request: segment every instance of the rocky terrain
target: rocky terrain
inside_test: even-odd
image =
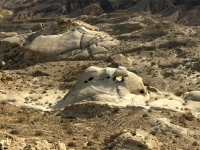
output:
[[[21,149],[39,150],[48,149],[61,150],[72,149],[76,150],[85,149],[96,150],[100,149],[104,150],[111,149],[135,150],[156,149],[165,150],[172,149],[193,150],[200,149],[200,43],[200,30],[198,13],[200,3],[196,0],[166,0],[162,1],[156,0],[121,0],[55,1],[32,0],[21,1],[1,1],[0,3],[0,22],[0,68],[0,149],[16,150]]]

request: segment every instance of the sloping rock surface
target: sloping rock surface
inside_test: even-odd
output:
[[[142,78],[139,77],[133,73],[126,70],[126,69],[122,67],[116,68],[118,69],[112,68],[99,68],[92,66],[85,70],[85,71],[81,77],[74,85],[69,91],[63,100],[58,103],[56,107],[62,107],[68,104],[71,104],[85,100],[93,101],[97,101],[101,103],[108,103],[112,105],[127,106],[125,105],[131,104],[135,100],[139,100],[143,101],[148,100],[149,96],[142,82]],[[63,106],[58,106],[61,105]]]
[[[9,64],[14,65],[21,65],[25,61],[30,65],[35,63],[48,61],[53,60],[86,60],[84,59],[91,60],[104,60],[109,58],[111,54],[111,48],[114,46],[119,45],[120,42],[112,37],[108,34],[104,32],[99,32],[97,27],[92,26],[81,21],[64,18],[62,18],[51,24],[51,26],[45,27],[38,31],[10,36],[14,33],[8,33],[6,34],[2,32],[2,37],[9,36],[2,39],[0,47],[0,61],[5,63],[9,62]]]

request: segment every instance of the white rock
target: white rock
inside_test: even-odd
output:
[[[200,91],[192,91],[188,93],[185,94],[187,94],[184,99],[186,100],[199,101],[200,103]]]
[[[125,106],[129,104],[134,103],[135,100],[136,104],[138,100],[143,101],[148,100],[149,96],[144,86],[141,78],[135,74],[126,70],[126,69],[122,67],[116,68],[99,68],[92,66],[85,70],[83,74],[69,91],[63,100],[58,103],[55,107],[64,107],[68,104],[70,104],[78,102],[85,100],[92,101],[97,101],[103,103],[107,103],[112,105]]]
[[[109,52],[108,50],[113,46],[114,46],[120,43],[116,40],[111,37],[107,34],[106,33],[89,30],[82,26],[78,26],[76,30],[72,31],[69,31],[62,34],[57,35],[53,35],[43,36],[44,35],[39,36],[33,40],[30,44],[26,46],[26,48],[33,51],[37,51],[47,55],[54,56],[59,55],[64,53],[66,54],[68,58],[75,57],[77,53],[80,56],[83,50],[87,49],[88,56],[90,55],[94,56],[100,53],[104,53]],[[85,52],[82,56],[86,56]],[[72,51],[77,51],[75,53]],[[78,53],[77,50],[78,50],[80,51]]]

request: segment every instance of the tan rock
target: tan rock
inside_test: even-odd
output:
[[[144,86],[141,78],[135,74],[126,70],[124,67],[114,68],[99,68],[92,66],[85,70],[83,74],[69,91],[63,100],[56,106],[54,107],[64,107],[68,104],[70,104],[80,102],[84,100],[93,101],[105,104],[106,103],[113,105],[126,106],[129,104],[133,103],[135,101],[139,101],[143,102],[149,98],[149,96]]]
[[[12,135],[6,135],[4,139],[0,140],[0,149],[18,150],[23,149],[27,149],[27,148],[31,150],[44,150],[48,149],[55,150],[66,150],[66,145],[64,143],[60,142],[49,143],[48,141],[37,138],[28,138],[34,142],[32,144],[28,143],[26,143],[26,139],[24,138],[20,138],[16,136]]]
[[[40,30],[44,28],[45,25],[41,23],[34,25],[31,29],[32,32],[35,32]]]
[[[110,140],[107,140],[107,143],[112,142],[109,144],[113,146],[111,147],[114,149],[124,149],[122,148],[129,149],[146,150],[160,150],[161,143],[157,140],[157,138],[150,134],[145,131],[139,129],[133,132],[124,132],[120,134],[117,134],[113,136],[112,135]]]
[[[57,22],[53,22],[51,25],[51,28],[55,29],[54,30],[58,29],[58,23]]]

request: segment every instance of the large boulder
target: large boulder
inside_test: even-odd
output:
[[[130,132],[126,131],[121,133],[116,133],[115,135],[111,135],[110,138],[107,138],[104,140],[107,145],[104,149],[122,149],[126,150],[130,149],[133,150],[160,150],[161,144],[157,139],[157,138],[147,132],[143,130],[137,129],[136,131],[132,131]]]
[[[84,26],[79,26],[75,29],[73,29],[64,33],[56,35],[43,36],[43,35],[39,36],[33,40],[30,44],[26,46],[27,49],[40,52],[46,55],[52,56],[54,57],[59,55],[64,54],[66,58],[73,59],[103,59],[108,58],[109,50],[112,46],[116,46],[120,42],[114,39],[109,35],[103,32],[94,31],[86,29]]]
[[[142,81],[142,78],[131,72],[127,71],[124,67],[114,68],[99,68],[92,66],[85,70],[83,74],[69,91],[62,101],[61,101],[54,107],[61,108],[59,107],[64,107],[68,104],[71,104],[83,101],[84,100],[93,101],[103,103],[107,103],[111,105],[118,106],[126,106],[130,104],[134,103],[134,101],[141,101],[145,102],[149,97],[148,93],[145,88]]]

